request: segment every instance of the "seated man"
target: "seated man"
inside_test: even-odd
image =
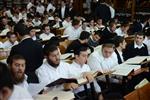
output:
[[[41,67],[36,70],[36,73],[38,77],[40,82],[46,84],[52,83],[53,82],[57,80],[57,79],[64,78],[76,78],[75,75],[71,76],[72,75],[72,71],[73,71],[71,66],[69,64],[62,61],[60,61],[60,56],[57,46],[52,45],[50,46],[48,45],[45,50],[46,56],[46,60]],[[80,89],[78,84],[73,82],[69,82],[71,83],[64,83],[62,87],[62,85],[50,88],[53,89],[61,90],[63,89],[67,90],[69,89],[74,90],[75,93],[82,92],[79,90],[83,90],[81,89]],[[84,74],[82,75],[79,71],[79,76],[84,77],[88,77],[89,81],[93,80],[92,79],[89,74]]]
[[[51,37],[56,36],[52,33],[50,33],[50,27],[47,25],[43,25],[44,34],[43,32],[40,36],[40,40],[41,38],[44,42],[44,40],[49,40]]]
[[[88,81],[89,82],[90,82],[94,80],[94,75],[93,77],[92,73],[89,72],[91,71],[90,67],[86,64],[88,56],[88,51],[87,53],[88,48],[83,46],[80,47],[75,49],[74,53],[75,57],[75,59],[71,65],[70,68],[71,66],[71,75],[69,76],[74,77],[80,78],[82,77],[87,79]],[[94,86],[96,90],[97,93],[100,93],[101,91],[100,87],[99,86],[95,80],[94,82]],[[83,86],[79,86],[81,87],[78,89],[79,90],[74,92],[83,92],[84,90]]]
[[[18,44],[17,37],[15,33],[9,32],[8,31],[7,36],[8,40],[3,43],[3,48],[9,49],[7,48],[11,49],[13,46]]]
[[[124,37],[118,36],[117,36],[113,39],[115,46],[115,53],[117,58],[118,64],[120,64],[124,62],[123,51],[126,47],[126,43],[127,44]]]
[[[79,39],[72,41],[70,45],[67,47],[66,52],[67,53],[71,53],[72,52],[77,48],[81,46],[85,46],[83,45],[88,46],[88,44],[87,44],[90,34],[89,32],[83,31],[82,31],[80,35]]]
[[[99,30],[97,31],[93,34],[91,35],[88,41],[88,45],[92,47],[95,47],[99,45],[99,41],[101,38],[101,31]]]
[[[145,34],[146,36],[144,42],[147,46],[148,48],[148,53],[150,56],[150,28],[148,28],[146,33]]]
[[[149,76],[150,74],[149,72],[145,71],[143,71],[143,72],[131,77],[126,78],[128,79],[128,81],[126,85],[127,89],[126,87],[126,92],[130,92],[133,91],[135,86],[139,83],[145,78],[148,80],[150,80]],[[124,62],[124,58],[122,54],[123,51],[126,47],[126,43],[125,38],[120,36],[116,36],[114,39],[114,43],[116,48],[115,51],[118,62],[118,64],[122,64]]]
[[[31,96],[26,89],[23,88],[15,85],[14,86],[13,82],[10,72],[8,68],[9,67],[4,64],[0,62],[0,100],[21,100],[19,99],[24,100],[33,100]]]
[[[112,67],[113,68],[118,64],[116,54],[115,56],[114,47],[115,47],[114,44],[106,43],[107,44],[103,44],[101,48],[99,50],[95,51],[89,56],[88,60],[88,64],[92,70],[96,71],[100,71],[100,72],[104,73],[112,71]],[[114,83],[119,83],[119,80],[115,78],[111,78],[111,82]],[[100,78],[99,79],[99,80],[106,81],[104,77]]]
[[[18,84],[17,85],[27,89],[28,87],[27,79],[27,75],[25,75],[25,58],[23,56],[19,55],[15,55],[11,57],[8,63],[12,77],[12,78],[14,82],[14,84]]]
[[[131,43],[127,45],[127,46],[123,53],[124,59],[126,60],[133,57],[138,56],[148,56],[148,50],[147,46],[143,43],[145,36],[143,33],[139,32],[135,34],[135,37],[134,42]]]
[[[46,60],[36,71],[36,76],[37,74],[40,83],[44,84],[48,84],[53,82],[60,78],[69,78],[69,66],[70,68],[69,64],[62,61],[60,61],[60,54],[58,49],[57,46],[53,45],[45,45],[44,49]],[[67,85],[65,84],[64,88],[67,89],[75,89],[79,86],[75,83],[68,83]],[[61,85],[60,88],[62,88]]]
[[[92,70],[96,70],[97,72],[97,70],[103,73],[111,71],[112,68],[116,65],[117,65],[117,61],[116,56],[114,52],[114,47],[116,47],[112,44],[108,43],[107,44],[103,44],[99,51],[95,51],[89,56],[88,60],[88,64],[91,68]]]
[[[80,35],[81,31],[80,26],[80,21],[76,19],[75,18],[72,22],[72,25],[68,27],[64,30],[64,35],[68,35],[68,37],[69,35],[68,40],[72,40],[70,41],[78,39]]]
[[[117,33],[117,36],[121,36],[128,37],[127,31],[128,32],[130,26],[129,22],[125,22],[120,25],[122,26],[118,28],[114,31]]]
[[[30,28],[29,26],[29,34],[34,41],[40,41],[39,35],[36,34],[36,28],[31,26]]]
[[[43,89],[44,89],[45,85],[41,84],[36,83],[38,84],[33,83],[35,84],[30,83],[30,85],[27,81],[27,77],[28,78],[26,74],[25,73],[26,64],[25,64],[26,62],[24,57],[20,55],[15,55],[11,57],[9,62],[8,63],[12,77],[14,84],[16,84],[18,86],[22,87],[26,89],[31,93],[29,94],[36,95]]]
[[[109,25],[109,26],[104,28],[102,31],[102,36],[100,42],[100,44],[109,43],[107,42],[111,41],[111,39],[115,37],[117,34],[115,32],[116,28],[116,24],[115,20],[110,20]]]

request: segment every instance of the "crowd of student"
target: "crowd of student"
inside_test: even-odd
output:
[[[17,7],[10,10],[5,8],[2,11],[1,21],[0,28],[1,31],[0,36],[7,36],[7,40],[5,42],[1,41],[0,46],[1,49],[8,49],[7,65],[1,62],[0,63],[0,100],[19,100],[33,100],[32,96],[38,95],[31,90],[30,85],[34,83],[37,87],[42,87],[43,93],[53,90],[71,90],[74,94],[79,95],[84,93],[84,87],[72,82],[70,83],[65,83],[61,85],[48,88],[46,86],[51,83],[60,78],[78,78],[82,77],[88,79],[88,84],[93,81],[96,92],[97,97],[101,100],[103,100],[103,96],[100,83],[101,81],[105,82],[107,80],[103,77],[101,77],[96,80],[90,72],[93,71],[99,71],[103,73],[109,72],[117,65],[122,63],[128,59],[137,56],[150,56],[150,18],[144,18],[144,21],[137,21],[133,23],[132,31],[129,35],[130,24],[129,21],[124,21],[120,23],[120,27],[117,26],[118,21],[114,17],[114,9],[106,3],[98,3],[97,7],[95,10],[95,16],[83,17],[74,10],[73,5],[73,1],[67,2],[65,0],[61,0],[60,4],[55,5],[53,0],[45,7],[39,0],[35,4],[32,0],[28,3],[26,8],[21,8]],[[63,35],[66,35],[69,42],[65,51],[65,53],[74,53],[75,60],[74,58],[71,64],[65,62],[60,59],[61,53],[61,49],[59,48],[60,42],[58,38],[56,33],[51,32],[52,29],[60,29],[64,29]],[[125,91],[130,92],[134,90],[134,86],[138,83],[145,78],[150,80],[149,73],[147,71],[128,79],[128,83],[126,85],[127,88],[121,88]],[[123,77],[111,76],[110,79],[112,83],[120,84]],[[105,19],[107,15],[102,15],[99,10],[107,7],[110,11],[108,12],[110,16]],[[130,43],[126,43],[126,38],[130,37],[130,34],[134,34],[134,40]],[[49,41],[43,46],[40,42],[45,40]],[[1,54],[0,52],[0,56],[4,56]]]

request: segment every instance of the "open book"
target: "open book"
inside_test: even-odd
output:
[[[63,84],[66,83],[76,83],[80,85],[86,84],[88,81],[86,78],[81,77],[79,78],[60,78],[53,82],[47,85],[46,87],[50,87]],[[101,74],[103,73],[96,71],[97,72],[94,71],[90,71],[92,72],[88,72],[90,73],[94,76],[92,77],[96,77],[104,74]]]
[[[135,90],[136,89],[140,88],[149,83],[150,82],[146,79],[143,79],[140,83],[135,86]]]
[[[46,94],[38,95],[33,98],[36,100],[71,100],[75,98],[73,93],[70,91],[51,91]]]
[[[127,76],[133,71],[134,71],[141,68],[141,66],[139,65],[132,65],[124,64],[125,63],[118,65],[113,68],[112,70],[116,70],[112,73],[114,75]]]
[[[62,60],[68,59],[74,57],[74,54],[72,53],[65,53],[67,54],[62,54],[60,57],[61,61]]]
[[[124,62],[124,63],[129,64],[143,64],[141,63],[147,61],[148,56],[137,56],[132,58],[131,58]]]

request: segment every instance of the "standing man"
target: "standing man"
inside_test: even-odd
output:
[[[20,23],[15,26],[15,31],[17,34],[19,39],[21,40],[19,44],[13,47],[10,53],[10,55],[7,60],[8,63],[9,61],[11,56],[16,55],[16,54],[21,55],[25,58],[26,62],[26,67],[25,72],[28,76],[28,82],[38,82],[37,77],[36,79],[35,71],[43,62],[43,54],[42,45],[37,42],[33,40],[32,39],[29,35],[28,28],[23,24]]]

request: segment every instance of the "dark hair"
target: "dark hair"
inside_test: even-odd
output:
[[[7,63],[10,65],[12,65],[14,59],[15,60],[19,60],[20,59],[25,60],[25,58],[21,55],[13,55],[13,57],[12,55]]]
[[[66,3],[66,0],[62,0],[60,1]]]
[[[45,27],[49,27],[49,25],[47,24],[43,24],[42,29],[45,30]]]
[[[135,38],[137,35],[142,36],[144,37],[142,38],[145,38],[145,34],[142,32],[136,32],[135,34]]]
[[[47,44],[52,45],[60,46],[59,45],[59,40],[60,42],[59,37],[52,37],[50,40],[49,39]]]
[[[80,46],[80,47],[75,49],[74,51],[74,55],[81,55],[79,54],[83,51],[87,51],[88,47],[86,46]]]
[[[10,38],[12,36],[10,35],[15,35],[16,37],[16,34],[12,32],[7,32],[7,38]]]
[[[145,36],[150,36],[150,28],[148,28],[145,33]]]
[[[99,35],[97,36],[102,37],[102,30],[98,30],[96,31],[95,31],[94,35]]]
[[[123,42],[125,39],[125,38],[121,36],[117,36],[113,38],[114,43],[115,47],[119,47],[119,44]]]
[[[10,71],[8,68],[9,67],[5,64],[0,62],[0,90],[1,90],[5,87],[9,87],[7,88],[13,89],[13,82]]]
[[[19,34],[21,36],[28,35],[29,34],[29,30],[28,30],[27,26],[21,23],[17,23],[19,24],[16,24],[14,28],[14,32]]]
[[[12,27],[15,25],[15,22],[11,21],[10,22],[9,20],[8,25]]]
[[[29,27],[28,28],[29,32],[33,29],[37,29],[35,27],[31,26]]]
[[[72,26],[79,25],[80,21],[76,19],[73,19],[72,24]]]
[[[125,27],[130,26],[129,22],[127,21],[126,21],[122,23],[121,26],[121,27]]]
[[[48,56],[50,52],[52,52],[59,49],[57,47],[56,45],[51,45],[47,44],[45,45],[43,51],[44,49],[44,55]]]
[[[112,26],[116,24],[116,21],[113,19],[112,18],[109,22],[109,26],[112,27],[114,27]]]
[[[86,31],[82,31],[79,38],[80,40],[84,40],[89,38],[90,37],[90,33]]]
[[[111,48],[113,48],[114,50],[115,46],[113,43],[104,43],[106,44],[102,44],[102,49],[106,47]]]

